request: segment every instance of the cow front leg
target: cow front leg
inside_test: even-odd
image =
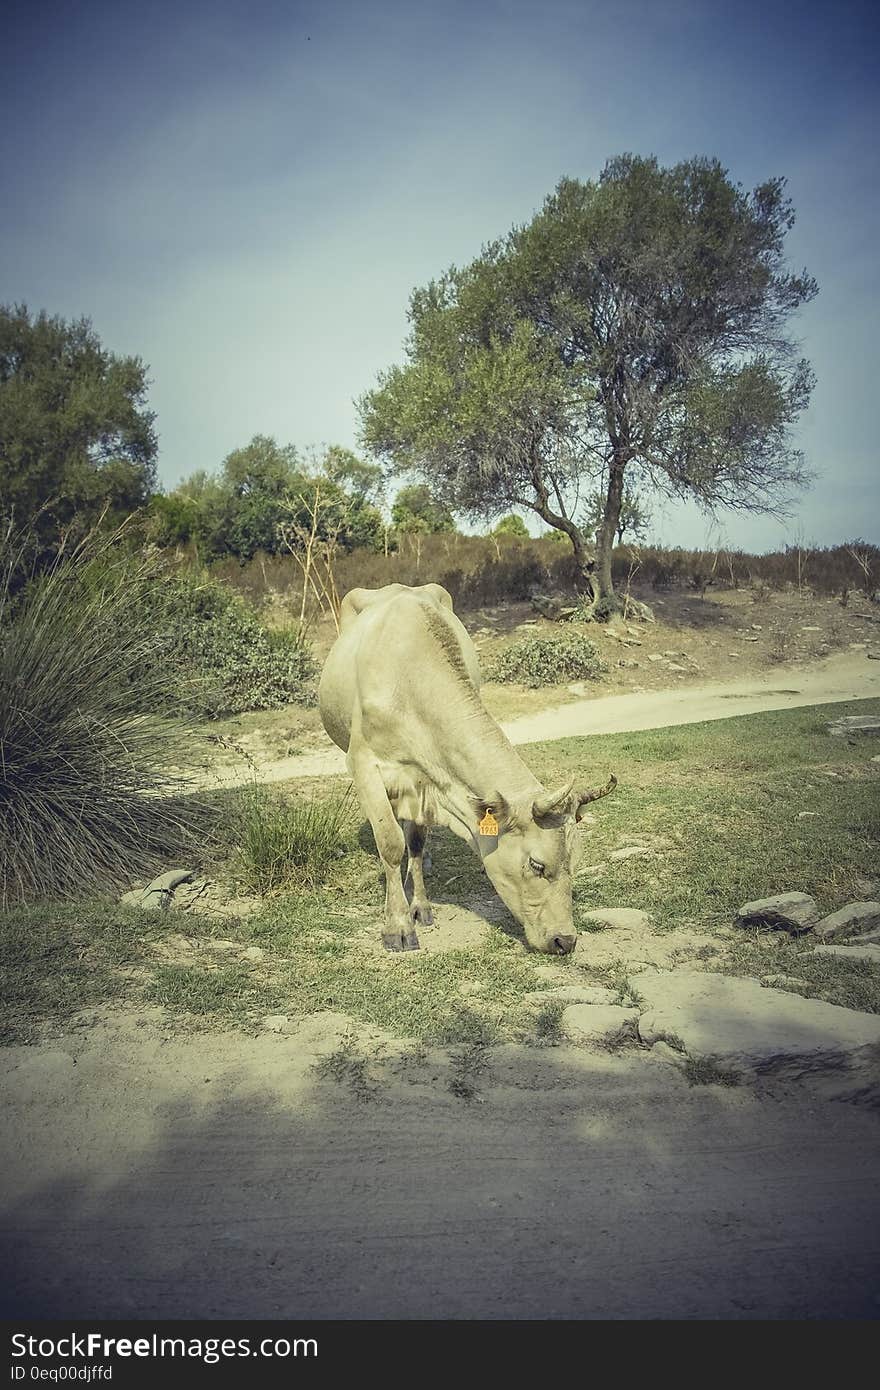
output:
[[[425,926],[433,925],[433,911],[427,895],[423,874],[425,851],[428,833],[428,827],[407,819],[403,824],[408,854],[408,880],[412,888],[410,910],[414,920]]]
[[[405,846],[404,834],[391,806],[381,775],[371,758],[349,754],[349,765],[362,808],[370,822],[386,878],[385,925],[382,937],[384,947],[390,951],[415,950],[419,948],[418,937],[414,927],[415,920],[406,897],[401,877],[401,867]]]

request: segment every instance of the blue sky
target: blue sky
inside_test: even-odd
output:
[[[821,292],[793,324],[819,381],[798,439],[819,478],[786,522],[723,515],[714,530],[691,508],[658,512],[655,533],[665,543],[697,545],[715,537],[759,551],[796,538],[827,544],[857,535],[880,542],[876,415],[878,22],[869,4],[636,0],[442,3],[264,3],[47,3],[6,5],[5,70],[0,102],[0,160],[4,193],[0,299],[71,317],[87,314],[107,347],[149,362],[160,443],[160,477],[167,487],[197,468],[216,469],[226,454],[260,432],[303,448],[356,443],[356,399],[402,352],[409,292],[533,214],[562,175],[595,178],[610,155],[633,150],[672,163],[695,154],[716,155],[744,187],[784,174],[799,219],[787,240],[790,262],[817,277]]]

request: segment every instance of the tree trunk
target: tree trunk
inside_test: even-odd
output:
[[[572,526],[567,533],[571,542],[574,554],[575,562],[580,579],[592,598],[594,605],[598,597],[598,592],[596,578],[596,562],[593,556],[589,553],[582,534],[578,528]]]
[[[625,463],[615,457],[609,466],[609,479],[602,524],[597,534],[595,572],[593,588],[596,617],[603,618],[620,609],[621,605],[613,589],[612,560],[614,543],[621,514]]]

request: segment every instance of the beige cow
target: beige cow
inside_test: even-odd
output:
[[[530,946],[544,952],[562,954],[572,951],[577,937],[572,914],[571,859],[576,821],[583,806],[614,789],[615,777],[600,789],[574,791],[574,781],[548,792],[529,770],[485,708],[479,695],[480,675],[474,645],[453,612],[450,595],[436,583],[412,588],[394,583],[378,590],[354,589],[342,602],[340,634],[326,660],[319,690],[320,713],[328,734],[344,752],[363,810],[371,824],[386,876],[384,945],[391,951],[419,949],[416,925],[429,926],[433,918],[424,883],[422,857],[430,825],[446,825],[477,852],[496,891],[523,927]],[[409,901],[400,875],[404,850],[408,850]]]

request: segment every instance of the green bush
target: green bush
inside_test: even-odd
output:
[[[292,702],[311,704],[316,700],[312,682],[317,670],[307,642],[293,629],[271,632],[263,627],[252,607],[239,595],[211,576],[181,570],[168,574],[151,599],[155,617],[162,630],[162,655],[174,677],[171,702],[193,714],[215,717],[252,710],[279,708]]]
[[[352,805],[351,792],[326,800],[297,800],[289,802],[256,783],[244,793],[240,819],[236,823],[237,851],[235,869],[237,877],[247,891],[263,893],[284,887],[315,888],[325,881],[334,862],[344,851],[344,837]]]
[[[185,724],[157,713],[174,705],[173,678],[164,662],[155,658],[162,639],[149,614],[157,580],[155,562],[118,555],[111,544],[87,543],[68,556],[61,554],[47,572],[13,596],[23,548],[7,534],[0,542],[0,906],[35,898],[117,888],[174,863],[195,861],[213,822],[208,803],[186,795],[190,786],[172,770],[192,760],[193,733]]]
[[[527,637],[512,644],[499,654],[487,671],[487,679],[502,682],[517,682],[533,688],[569,681],[598,678],[606,669],[593,642],[581,633],[568,633],[560,635]]]

